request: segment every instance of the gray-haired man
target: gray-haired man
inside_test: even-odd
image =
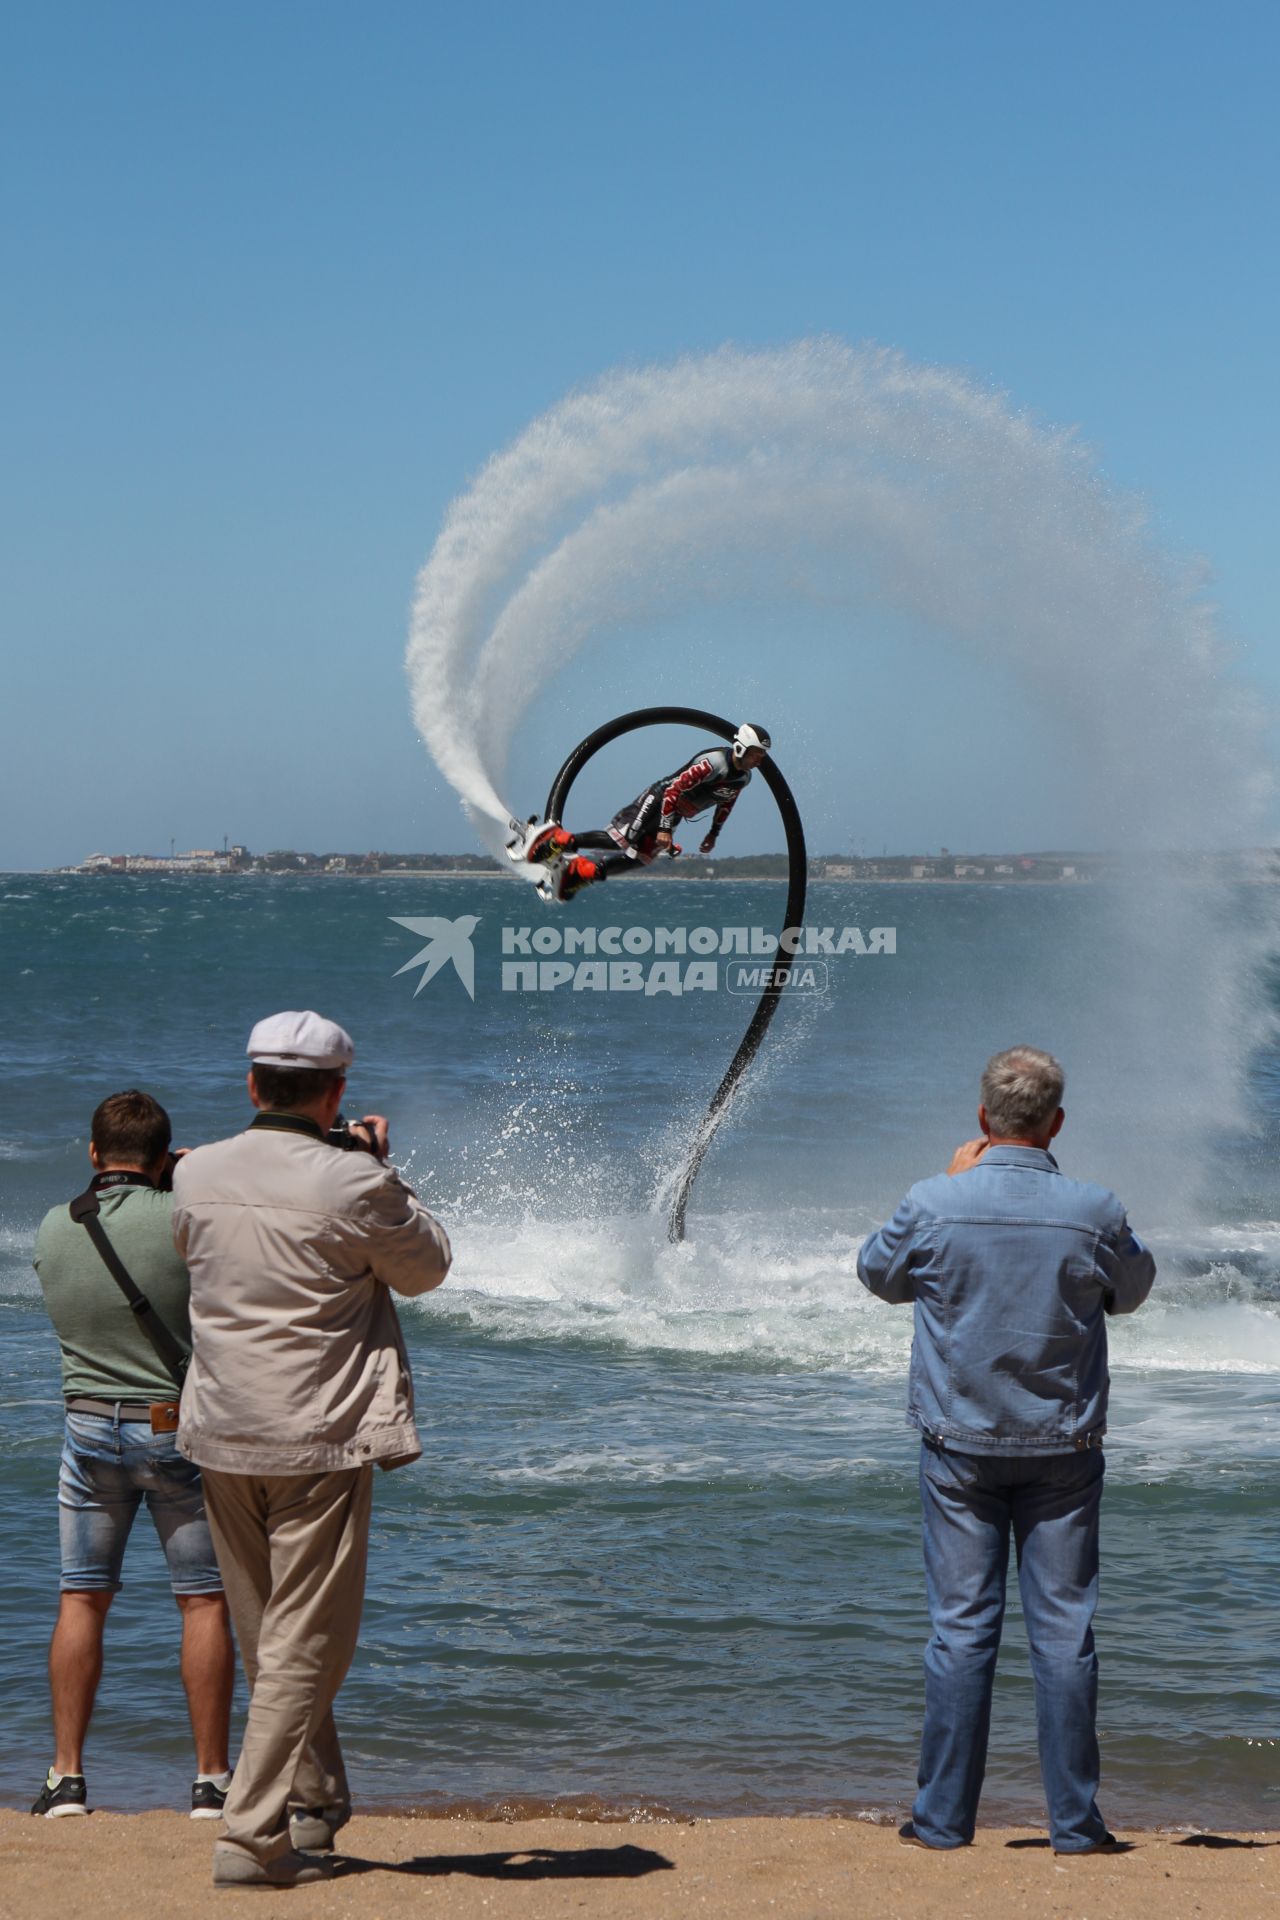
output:
[[[209,1520],[252,1693],[244,1740],[225,1810],[226,1838],[215,1847],[214,1885],[294,1885],[324,1877],[333,1861],[300,1848],[328,1849],[350,1811],[349,1788],[331,1708],[356,1647],[364,1591],[373,1465],[396,1467],[420,1455],[409,1366],[391,1294],[419,1295],[441,1284],[451,1260],[446,1234],[386,1161],[387,1123],[371,1114],[344,1141],[369,1151],[344,1152],[330,1141],[354,1048],[344,1029],[312,1012],[289,1012],[259,1022],[250,1036],[248,1088],[258,1115],[245,1133],[189,1153],[174,1175],[174,1238],[190,1269],[193,1358],[182,1399],[178,1447],[201,1467]]]
[[[1010,1532],[1014,1536],[1035,1687],[1040,1758],[1053,1846],[1058,1852],[1092,1852],[1115,1845],[1098,1810],[1097,1667],[1092,1628],[1098,1585],[1098,1525],[1108,1393],[1106,1314],[1134,1311],[1146,1298],[1155,1277],[1154,1259],[1132,1233],[1115,1194],[1062,1176],[1048,1147],[1063,1125],[1064,1074],[1056,1059],[1032,1047],[1017,1047],[991,1057],[982,1077],[981,1136],[958,1149],[947,1172],[913,1186],[890,1222],[862,1246],[857,1271],[869,1289],[888,1302],[915,1302],[908,1417],[922,1432],[920,1472],[926,1581],[933,1632],[926,1651],[926,1699],[917,1796],[905,1840],[949,1850],[972,1841],[984,1771],[994,1677],[1003,1618]]]

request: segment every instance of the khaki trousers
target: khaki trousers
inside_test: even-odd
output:
[[[244,1738],[224,1812],[227,1840],[263,1862],[289,1849],[289,1807],[350,1807],[349,1790],[332,1707],[356,1648],[364,1593],[372,1490],[372,1466],[355,1469],[313,1475],[265,1476],[202,1469],[205,1505],[251,1695]]]

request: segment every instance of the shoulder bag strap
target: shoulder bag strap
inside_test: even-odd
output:
[[[84,1226],[107,1269],[125,1297],[140,1326],[180,1389],[186,1373],[190,1358],[155,1311],[147,1298],[137,1286],[110,1241],[100,1220],[100,1206],[98,1194],[91,1189],[73,1199],[69,1208],[71,1219]]]

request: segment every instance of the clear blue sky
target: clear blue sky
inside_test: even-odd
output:
[[[4,66],[4,750],[8,800],[0,820],[0,867],[234,839],[266,846],[464,847],[466,827],[411,728],[401,667],[408,599],[445,507],[485,459],[567,389],[618,363],[823,332],[885,343],[994,383],[1046,422],[1077,424],[1116,483],[1143,491],[1162,539],[1208,557],[1224,628],[1269,699],[1280,704],[1277,604],[1277,8],[1260,4],[754,4],[317,4],[46,3],[10,11]],[[891,842],[946,838],[941,794],[936,832],[886,803],[867,831]]]

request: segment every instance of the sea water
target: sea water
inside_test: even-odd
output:
[[[1280,1050],[1260,1018],[1280,992],[1249,959],[1271,909],[1263,888],[1239,887],[1199,920],[1199,939],[1152,956],[1157,1048],[1116,926],[1173,924],[1140,875],[1119,898],[1115,887],[816,886],[808,918],[817,926],[893,927],[895,951],[827,960],[827,991],[788,1000],[694,1191],[686,1244],[668,1245],[662,1201],[690,1130],[730,1055],[752,1004],[738,995],[502,991],[502,928],[544,924],[529,890],[505,879],[5,877],[0,883],[5,1105],[0,1118],[1,1800],[28,1801],[51,1755],[44,1662],[57,1588],[58,1363],[29,1258],[41,1213],[84,1186],[89,1113],[104,1093],[139,1084],[164,1100],[182,1145],[225,1135],[246,1121],[243,1041],[259,1015],[309,1005],[346,1023],[358,1044],[348,1110],[388,1113],[395,1156],[453,1236],[456,1265],[440,1292],[403,1307],[425,1448],[420,1464],[377,1479],[368,1606],[339,1714],[361,1802],[440,1808],[540,1803],[695,1811],[902,1810],[911,1800],[926,1632],[915,1484],[917,1444],[903,1417],[911,1315],[870,1299],[853,1271],[858,1240],[974,1129],[977,1075],[988,1052],[1019,1040],[1052,1047],[1066,1062],[1068,1122],[1056,1149],[1066,1171],[1114,1184],[1161,1264],[1151,1303],[1110,1327],[1113,1381],[1099,1622],[1104,1808],[1111,1821],[1280,1825],[1280,1697],[1275,1664],[1280,1456]],[[108,1624],[106,1671],[87,1755],[92,1800],[108,1808],[182,1804],[190,1753],[164,1562],[142,1515]],[[643,877],[585,895],[556,923],[776,927],[781,887]],[[1025,1642],[1012,1581],[984,1809],[989,1816],[1041,1817]],[[1225,956],[1232,990],[1253,1006],[1235,1119],[1204,1107],[1207,962]],[[478,915],[474,1003],[450,966],[424,987],[397,971],[421,943],[393,917]]]

